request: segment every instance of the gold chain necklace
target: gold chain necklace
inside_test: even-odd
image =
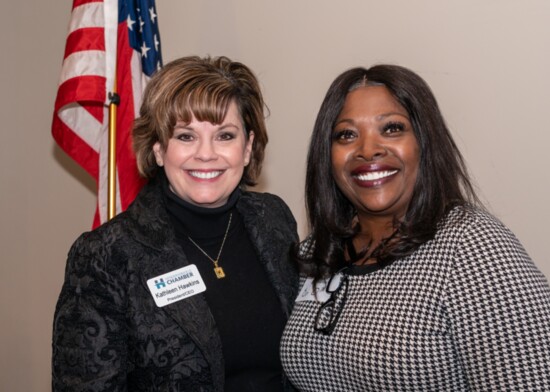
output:
[[[231,213],[224,237],[217,256],[215,260],[207,254],[192,238],[188,236],[188,238],[191,242],[194,245],[209,259],[213,262],[214,266],[214,271],[218,279],[221,279],[225,277],[224,269],[218,265],[219,261],[229,230],[232,218],[232,213]]]

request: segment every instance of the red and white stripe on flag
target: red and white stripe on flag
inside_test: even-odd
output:
[[[113,91],[115,80],[120,102],[117,111],[116,127],[117,131],[116,145],[117,176],[116,180],[117,196],[116,203],[117,213],[125,210],[135,197],[145,182],[139,176],[131,143],[131,132],[133,120],[137,116],[144,87],[152,73],[161,66],[160,43],[157,18],[154,0],[74,0],[52,124],[52,135],[61,148],[96,180],[98,187],[98,201],[93,228],[107,220],[108,142],[108,116],[109,92]]]

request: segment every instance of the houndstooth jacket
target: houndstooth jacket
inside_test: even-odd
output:
[[[466,206],[453,209],[439,227],[434,239],[422,245],[415,253],[384,268],[367,272],[358,266],[349,272],[347,297],[340,317],[331,336],[314,331],[314,321],[321,303],[310,298],[296,303],[283,335],[281,352],[284,369],[292,382],[301,391],[503,391],[550,391],[550,288],[545,277],[535,266],[515,236],[493,216],[474,207]]]

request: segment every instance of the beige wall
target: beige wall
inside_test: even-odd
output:
[[[550,3],[546,0],[421,0],[413,1],[333,0],[285,0],[269,1],[247,0],[157,0],[165,60],[189,54],[227,55],[251,66],[259,74],[271,112],[269,120],[270,142],[261,189],[281,195],[288,202],[299,221],[302,235],[306,232],[302,194],[306,148],[314,117],[329,83],[338,73],[352,66],[388,62],[401,64],[414,69],[429,82],[491,210],[515,231],[539,267],[550,277],[550,266],[546,242],[550,217],[550,190],[547,162],[550,131],[546,114],[550,112]],[[90,226],[95,205],[93,185],[83,172],[61,153],[50,138],[50,125],[71,1],[28,0],[24,2],[4,2],[1,29],[2,50],[1,87],[2,132],[0,176],[1,322],[0,391],[49,391],[51,317],[62,280],[66,253],[75,236]]]

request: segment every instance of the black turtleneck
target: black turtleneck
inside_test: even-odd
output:
[[[165,182],[164,191],[167,208],[175,229],[176,236],[190,263],[196,265],[206,285],[205,297],[215,320],[222,342],[225,365],[225,392],[237,391],[241,392],[254,391],[282,391],[282,371],[279,354],[279,343],[285,323],[285,319],[280,302],[257,255],[245,229],[243,218],[235,207],[240,195],[240,189],[234,190],[225,206],[217,208],[203,208],[186,202],[173,193]],[[219,266],[223,268],[226,278],[219,279],[215,276],[213,263],[189,240],[189,236],[211,257],[215,259],[220,249],[231,214],[232,218],[228,233],[219,261]]]

